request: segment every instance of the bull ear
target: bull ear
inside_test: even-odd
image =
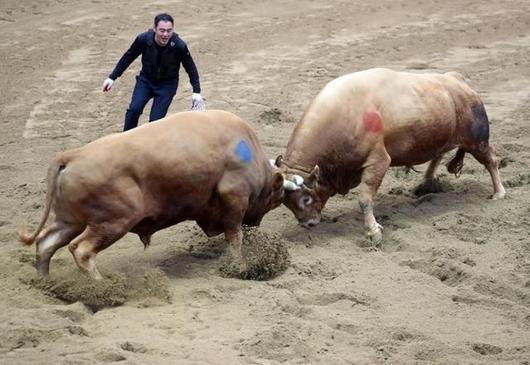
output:
[[[276,172],[274,173],[273,174],[273,178],[272,183],[273,191],[277,191],[281,189],[283,186],[284,180],[283,176],[280,172]]]
[[[278,155],[275,161],[275,162],[276,167],[281,167],[281,165],[283,161],[283,157],[282,155]]]
[[[317,182],[321,179],[320,170],[320,169],[318,165],[315,165],[308,178],[309,181],[313,182]]]

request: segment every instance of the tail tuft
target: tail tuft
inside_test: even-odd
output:
[[[36,237],[28,232],[26,226],[24,225],[19,228],[18,233],[18,238],[20,242],[28,246],[32,245],[34,242]]]
[[[142,235],[144,234],[140,235],[139,236],[144,246],[144,250],[145,250],[149,247],[151,239],[151,235]]]
[[[457,152],[453,158],[446,165],[448,172],[455,174],[456,177],[460,177],[461,171],[464,165],[463,160],[464,160],[465,152],[463,149],[459,148]]]

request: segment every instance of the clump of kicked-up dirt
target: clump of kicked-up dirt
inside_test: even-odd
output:
[[[140,306],[150,306],[170,302],[169,281],[162,271],[155,269],[139,270],[135,272],[121,273],[103,273],[104,279],[98,281],[84,274],[75,268],[64,268],[56,266],[52,275],[48,279],[38,278],[30,281],[31,285],[43,291],[50,296],[68,303],[81,302],[96,311],[106,307],[120,306],[127,302],[133,302]]]
[[[224,277],[230,277],[248,280],[267,280],[277,276],[287,269],[290,263],[290,257],[287,248],[287,244],[278,233],[268,231],[252,227],[245,227],[243,231],[243,236],[242,253],[247,265],[246,270],[241,271],[239,265],[232,260],[232,258],[226,249],[226,254],[221,259],[220,274]]]

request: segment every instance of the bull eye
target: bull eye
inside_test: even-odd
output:
[[[310,205],[313,201],[313,198],[311,196],[307,195],[303,196],[302,197],[300,200],[300,206],[302,207]]]

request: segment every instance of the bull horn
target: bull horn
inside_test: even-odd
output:
[[[269,162],[272,167],[277,167],[275,164],[275,159],[269,159]]]
[[[300,189],[300,186],[297,185],[292,181],[285,179],[284,178],[283,186],[286,191],[295,191]]]
[[[304,178],[302,176],[298,175],[293,175],[292,181],[298,186],[301,187],[304,181]]]

